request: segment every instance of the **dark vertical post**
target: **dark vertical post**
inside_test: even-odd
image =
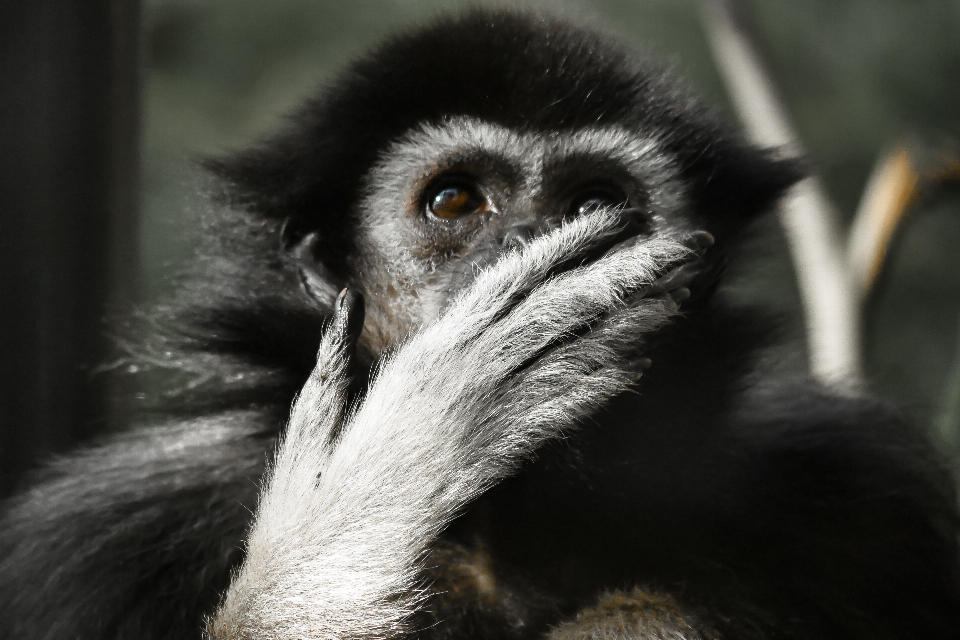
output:
[[[138,265],[138,156],[140,49],[139,0],[31,0],[0,3],[0,493],[8,491],[17,477],[40,457],[62,450],[102,430],[111,419],[105,382],[91,377],[91,370],[107,355],[108,328],[103,319],[136,297]]]

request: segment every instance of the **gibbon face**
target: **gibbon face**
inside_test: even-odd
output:
[[[387,148],[366,177],[356,215],[360,219],[357,257],[351,259],[351,273],[362,274],[354,285],[369,300],[366,330],[376,342],[369,346],[377,352],[388,346],[391,339],[436,318],[454,295],[505,252],[520,247],[542,233],[597,208],[608,207],[620,210],[627,235],[645,237],[667,226],[674,230],[686,230],[682,216],[684,190],[674,162],[655,138],[614,126],[584,128],[569,132],[524,132],[466,116],[415,127]]]

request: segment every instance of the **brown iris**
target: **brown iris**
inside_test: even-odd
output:
[[[441,218],[448,219],[453,219],[489,210],[489,205],[486,199],[476,188],[463,184],[449,184],[443,186],[428,199],[428,207],[431,213]]]

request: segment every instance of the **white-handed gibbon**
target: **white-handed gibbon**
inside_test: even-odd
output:
[[[0,637],[14,639],[430,639],[955,638],[960,631],[960,531],[954,487],[926,441],[881,401],[832,391],[806,379],[759,379],[753,357],[773,334],[763,311],[733,306],[713,294],[748,225],[769,210],[803,172],[802,162],[748,145],[658,64],[602,35],[555,19],[507,11],[474,11],[396,36],[349,66],[275,136],[243,154],[207,163],[222,185],[195,276],[149,314],[131,356],[139,368],[165,370],[168,385],[141,427],[53,462],[6,505],[0,530]]]

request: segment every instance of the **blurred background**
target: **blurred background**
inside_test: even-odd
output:
[[[86,4],[40,0],[0,8],[0,281],[0,489],[6,492],[34,461],[125,425],[125,412],[108,399],[116,385],[98,372],[109,359],[112,324],[132,305],[158,300],[175,285],[177,272],[192,254],[204,190],[195,160],[243,148],[276,129],[282,117],[346,63],[388,33],[468,3],[448,0],[97,0]],[[863,375],[869,386],[901,405],[916,425],[930,430],[945,453],[955,458],[960,437],[960,191],[952,177],[960,136],[960,0],[743,0],[738,13],[804,149],[822,178],[840,228],[850,227],[874,168],[898,148],[906,150],[919,179],[908,193],[881,272],[861,309]],[[694,0],[582,0],[539,4],[591,23],[662,58],[732,121],[738,118],[706,33],[702,5]],[[762,371],[798,371],[808,366],[801,300],[783,231],[773,216],[756,230],[745,261],[735,267],[728,295],[765,303],[783,317],[783,342],[763,358]]]

